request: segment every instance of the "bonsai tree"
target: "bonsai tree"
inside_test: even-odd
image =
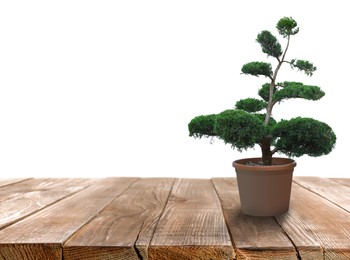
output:
[[[273,155],[277,152],[296,157],[306,154],[310,156],[320,156],[330,153],[336,143],[336,136],[330,126],[315,119],[298,117],[277,122],[272,116],[275,105],[288,99],[299,98],[310,100],[318,100],[326,94],[318,86],[306,85],[300,82],[286,81],[276,81],[282,65],[287,65],[292,69],[296,69],[311,77],[316,70],[315,66],[307,60],[297,59],[286,60],[286,56],[291,38],[299,32],[296,21],[290,17],[284,17],[278,21],[276,28],[281,36],[285,39],[286,43],[284,50],[275,36],[269,31],[265,30],[259,33],[256,40],[261,47],[262,52],[275,60],[277,66],[273,69],[271,63],[255,61],[243,65],[241,72],[248,75],[264,77],[269,81],[262,85],[258,91],[259,98],[248,98],[240,100],[235,104],[235,109],[229,109],[217,114],[203,115],[193,118],[188,125],[189,135],[196,138],[207,137],[217,137],[239,151],[254,147],[257,143],[260,147],[262,155],[262,164],[271,166]]]

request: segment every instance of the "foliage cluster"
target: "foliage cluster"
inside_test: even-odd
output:
[[[311,77],[316,70],[315,66],[307,60],[297,59],[286,60],[286,55],[291,37],[299,32],[296,21],[290,17],[284,17],[278,21],[276,28],[281,36],[286,39],[286,46],[284,50],[276,37],[269,31],[265,30],[258,34],[256,40],[260,45],[262,52],[275,59],[278,63],[274,69],[270,63],[258,61],[248,62],[241,67],[241,73],[254,76],[264,76],[270,81],[262,85],[258,92],[260,99],[248,98],[237,101],[234,109],[229,109],[217,114],[203,115],[193,118],[188,125],[190,136],[197,138],[215,136],[240,151],[253,147],[257,144],[261,146],[262,160],[265,165],[271,165],[273,155],[277,152],[296,157],[306,154],[310,156],[319,156],[330,153],[334,147],[336,140],[336,136],[331,127],[325,123],[311,118],[298,117],[277,122],[271,117],[274,106],[283,101],[296,98],[300,98],[308,100],[318,100],[326,94],[318,86],[306,85],[300,82],[277,82],[277,76],[282,64],[289,64],[292,69],[297,69]]]

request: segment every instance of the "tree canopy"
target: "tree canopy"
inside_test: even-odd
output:
[[[294,156],[298,157],[306,154],[310,156],[321,156],[330,153],[334,147],[336,137],[332,129],[327,124],[311,118],[306,118],[298,117],[288,120],[283,120],[276,124],[273,130],[273,136],[278,138],[275,147],[281,152],[290,156]]]
[[[241,69],[242,74],[266,77],[270,80],[258,89],[258,96],[262,99],[252,98],[247,98],[237,101],[234,109],[228,109],[218,114],[205,115],[194,117],[188,125],[190,136],[197,137],[216,137],[240,151],[244,149],[251,148],[257,144],[261,147],[263,164],[271,166],[273,154],[277,152],[283,153],[289,156],[300,156],[304,154],[312,156],[319,156],[330,153],[336,144],[336,136],[331,127],[327,124],[311,118],[296,117],[289,120],[282,120],[278,122],[272,118],[272,111],[275,105],[283,101],[298,98],[309,100],[320,100],[325,94],[320,87],[292,81],[277,82],[277,78],[279,71],[283,64],[288,63],[292,69],[296,69],[311,77],[317,68],[312,62],[301,59],[286,60],[286,55],[290,42],[290,38],[300,32],[296,21],[290,17],[283,17],[278,22],[276,27],[280,35],[285,39],[286,43],[284,50],[276,37],[270,31],[264,30],[258,34],[256,40],[260,45],[262,52],[275,59],[278,63],[274,69],[269,62],[254,61],[244,64]]]
[[[241,70],[243,74],[249,74],[254,76],[258,76],[260,75],[265,76],[271,78],[273,73],[272,71],[272,67],[270,63],[253,61],[255,62],[251,62],[244,65],[243,66]]]
[[[258,34],[257,39],[256,41],[259,43],[262,49],[262,51],[270,56],[277,58],[278,58],[283,54],[281,46],[276,37],[271,34],[272,33],[266,30],[265,30]]]

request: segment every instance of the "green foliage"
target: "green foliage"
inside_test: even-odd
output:
[[[266,135],[272,136],[272,131],[274,127],[277,123],[275,119],[271,117],[270,118],[269,123],[266,127]],[[265,123],[265,120],[266,114],[255,113],[254,116],[255,116],[263,123]]]
[[[283,100],[284,99],[297,98],[301,98],[309,100],[317,100],[323,97],[326,94],[317,86],[304,85],[303,83],[297,82],[285,82],[281,84],[282,88],[276,91],[275,92],[273,96],[273,100],[278,102]]]
[[[273,102],[279,102],[285,99],[297,98],[301,98],[309,100],[318,100],[326,94],[317,86],[305,85],[299,82],[284,82],[276,85],[273,96]],[[267,102],[269,98],[269,93],[270,83],[266,83],[259,89],[258,93],[261,98]]]
[[[251,114],[242,110],[235,109],[237,110],[227,110],[222,112],[216,116],[216,121],[214,130],[217,135],[221,139],[227,144],[227,143],[231,144],[233,148],[237,148],[239,150],[246,149],[253,146],[261,141],[263,137],[266,133],[266,128],[264,124],[258,117]]]
[[[291,60],[291,64],[290,62],[292,68],[298,68],[299,71],[304,71],[304,73],[308,76],[312,76],[314,71],[318,70],[317,69],[313,64],[308,61],[304,60],[296,60],[295,59]]]
[[[245,98],[247,99],[243,99],[236,102],[236,108],[239,109],[249,112],[256,112],[260,111],[265,108],[266,108],[267,104],[266,102],[253,98]]]
[[[318,100],[326,94],[317,86],[308,85],[298,82],[288,81],[277,83],[277,76],[283,64],[288,62],[292,69],[296,68],[311,77],[317,68],[309,61],[293,59],[289,62],[284,60],[289,46],[291,36],[299,32],[296,21],[290,17],[285,17],[279,20],[276,27],[280,35],[287,39],[286,50],[283,52],[280,44],[275,36],[270,32],[265,30],[258,34],[256,40],[260,45],[262,52],[270,56],[277,58],[278,64],[273,70],[270,63],[254,61],[243,65],[241,73],[256,76],[266,76],[271,81],[262,85],[258,92],[261,99],[251,98],[242,99],[236,102],[236,109],[226,110],[216,115],[199,116],[192,119],[188,126],[190,135],[196,138],[216,136],[240,151],[244,149],[252,148],[257,144],[261,146],[263,161],[267,164],[272,163],[272,155],[277,151],[290,156],[299,156],[306,154],[313,156],[328,154],[334,147],[336,140],[336,136],[331,127],[324,123],[311,118],[303,118],[299,117],[288,120],[277,122],[272,118],[272,110],[281,101],[294,98],[301,98],[309,100]],[[266,108],[266,114],[256,113]],[[273,88],[272,96],[270,100],[270,88]]]
[[[304,118],[299,117],[289,120],[283,120],[276,124],[273,130],[274,137],[278,138],[275,146],[279,151],[288,155],[289,156],[296,156],[298,157],[305,154],[312,156],[321,156],[330,153],[334,147],[336,140],[336,136],[332,130],[331,127],[324,123],[311,118]]]
[[[299,32],[299,28],[297,27],[297,23],[293,18],[289,17],[284,17],[279,20],[276,27],[280,34],[281,35],[284,37],[286,37],[297,34]]]
[[[269,89],[271,85],[271,83],[265,83],[265,85],[264,83],[260,89],[259,89],[258,93],[261,98],[267,102],[268,102],[269,98]]]
[[[258,120],[261,120],[263,123],[265,120],[266,114],[264,113],[265,114],[257,113],[252,114],[260,119]],[[273,126],[277,123],[275,119],[271,117],[270,116],[269,126]]]
[[[262,49],[262,51],[270,56],[272,56],[276,58],[278,58],[282,55],[282,51],[280,43],[278,42],[276,37],[271,34],[271,32],[265,30],[258,34],[257,39],[256,41],[259,43]]]
[[[214,129],[215,119],[216,115],[214,114],[210,114],[212,115],[204,115],[198,116],[192,119],[188,125],[189,132],[189,136],[197,138],[201,138],[202,136],[207,137],[212,136],[216,136]]]
[[[249,74],[255,76],[263,75],[264,76],[272,78],[272,67],[270,63],[260,62],[251,62],[244,65],[243,66],[241,70],[243,74]]]

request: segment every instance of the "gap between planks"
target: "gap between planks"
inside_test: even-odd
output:
[[[347,180],[343,179],[332,179],[316,177],[310,177],[294,177],[294,183],[295,183],[311,192],[316,194],[332,203],[338,207],[350,213],[350,179]]]
[[[234,259],[234,252],[221,207],[220,202],[213,185],[210,179],[176,179],[172,192],[157,226],[149,248],[149,259]]]
[[[163,211],[166,204],[173,185],[174,179],[151,179],[140,179],[132,185],[122,194],[110,203],[93,219],[72,236],[65,244],[63,250],[64,259],[137,259],[142,258],[147,259],[148,246],[152,237],[159,218]]]
[[[236,259],[282,259],[286,260],[293,259],[298,259],[298,253],[295,247],[283,230],[273,217],[253,217],[245,215],[241,212],[240,205],[240,200],[238,190],[237,182],[235,178],[213,178],[212,180],[220,200],[227,225],[230,232],[231,238],[236,251]]]
[[[25,181],[33,178],[7,178],[9,179],[0,178],[0,187],[3,187],[14,184]]]
[[[28,179],[23,181],[12,183],[11,185],[0,187],[0,230],[45,208],[88,187],[90,179],[50,179]]]
[[[313,177],[296,177],[292,187],[291,199],[291,203],[289,211],[282,215],[275,217],[278,222],[288,235],[296,246],[302,259],[350,259],[350,214],[342,208],[338,207],[334,200],[337,196],[328,196],[328,200],[324,198],[325,194],[331,195],[335,191],[333,185],[327,185],[328,179],[318,178],[322,182],[315,186]],[[302,182],[307,188],[298,184]],[[319,194],[323,192],[323,197]]]
[[[53,259],[61,260],[63,256],[62,248],[62,244],[76,232],[82,226],[96,216],[96,214],[108,204],[112,200],[119,195],[133,183],[138,179],[136,178],[108,178],[106,179],[96,180],[93,185],[73,195],[63,199],[44,209],[23,219],[0,231],[0,259],[22,259],[22,256],[31,256],[35,255],[35,258],[27,258],[30,259]]]
[[[237,254],[237,259],[246,259],[252,257],[258,259],[262,252],[268,259],[294,259],[299,256],[292,249],[296,247],[303,259],[346,259],[350,257],[348,241],[350,241],[350,236],[347,232],[350,228],[348,211],[339,208],[337,204],[346,204],[349,190],[349,186],[343,185],[343,197],[336,196],[332,188],[336,183],[346,182],[346,180],[332,180],[334,185],[327,185],[327,180],[321,179],[321,184],[315,186],[314,180],[298,176],[293,184],[290,211],[286,214],[275,218],[279,227],[272,224],[271,219],[262,219],[244,216],[240,216],[239,207],[238,193],[234,178],[215,178],[211,180],[216,197],[220,200],[219,205],[221,212],[225,215],[224,222],[230,233],[229,237],[232,241]],[[191,190],[191,185],[188,185],[189,180],[183,179],[175,179],[179,183],[183,182],[182,189],[189,194],[181,197],[177,196],[176,189],[170,190],[164,204],[163,211],[159,213],[159,217],[150,236],[153,244],[150,249],[153,253],[162,247],[157,248],[157,244],[153,242],[153,238],[162,233],[158,228],[165,224],[166,220],[159,221],[168,212],[174,211],[174,202],[179,202],[178,209],[187,204],[189,205],[198,199],[191,198],[196,191]],[[49,256],[48,251],[52,250],[63,257],[62,248],[62,242],[54,243],[46,244],[31,244],[23,243],[17,245],[17,249],[27,253],[34,252],[46,252],[45,256]],[[277,230],[277,237],[282,235],[280,231],[285,232],[283,241],[287,238],[292,244],[286,243],[287,247],[279,246],[279,249],[285,252],[276,258],[276,248],[269,248],[268,242],[264,245],[264,240],[273,238],[274,231],[269,234],[271,225],[273,225],[273,230]],[[181,245],[166,248],[177,256],[184,254],[190,256],[201,251],[201,246],[192,247],[181,241]],[[129,248],[134,247],[134,259],[147,256],[148,247],[137,253],[135,243]],[[90,223],[109,207],[111,200],[85,223]],[[87,225],[82,225],[74,231],[71,235],[66,237],[66,241],[85,229]],[[318,218],[320,214],[315,214],[317,204],[323,206],[326,210],[322,211],[323,219]],[[141,232],[146,222],[139,223],[140,227],[134,241],[139,241],[142,236]],[[337,242],[328,241],[333,232],[338,233]],[[111,247],[100,247],[99,250],[105,250],[109,255]],[[135,183],[129,185],[120,196],[133,187]],[[329,232],[327,225],[335,225],[334,230]],[[20,223],[32,219],[33,215],[23,219]],[[38,212],[47,212],[47,207]],[[253,236],[258,237],[258,241],[253,241]],[[12,245],[7,245],[9,250],[13,249]],[[305,198],[307,203],[299,203]],[[253,247],[248,247],[249,243],[253,244]],[[334,219],[335,214],[340,220]],[[18,228],[22,226],[15,223]],[[0,244],[1,238],[2,231],[0,232]],[[227,188],[220,188],[220,185]],[[341,200],[335,203],[336,199]],[[238,223],[238,226],[231,223]],[[299,185],[303,181],[303,186]],[[173,207],[168,208],[168,204]],[[239,236],[243,237],[242,241]]]

